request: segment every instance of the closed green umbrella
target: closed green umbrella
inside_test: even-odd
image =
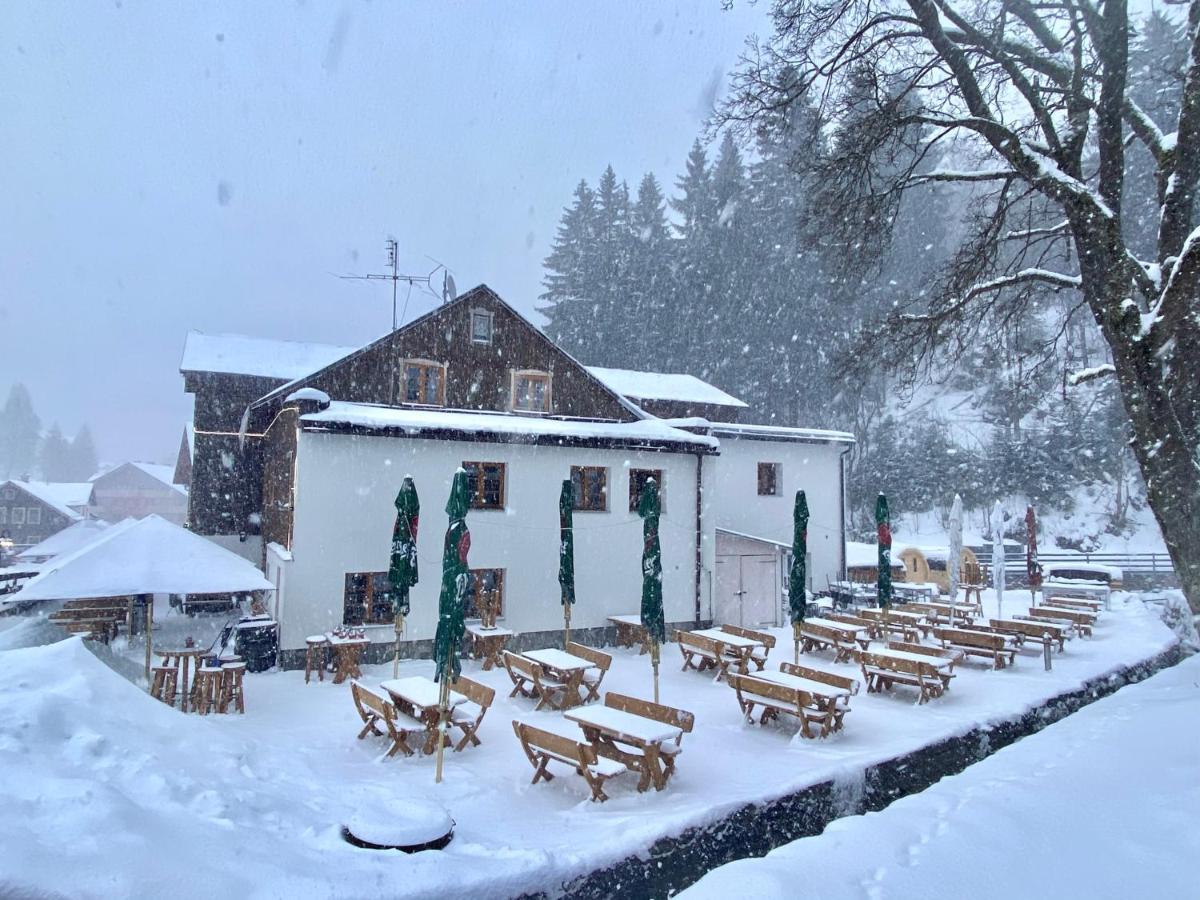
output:
[[[789,609],[794,635],[796,665],[799,663],[800,632],[805,615],[807,598],[806,585],[807,579],[806,574],[807,532],[809,513],[805,492],[801,490],[796,492],[793,516],[793,534],[792,561],[789,574]]]
[[[441,587],[439,601],[439,619],[434,639],[433,656],[435,664],[435,680],[439,682],[439,733],[437,747],[436,781],[441,782],[444,746],[448,721],[448,706],[450,683],[458,677],[461,667],[458,657],[458,650],[465,632],[463,603],[469,575],[467,561],[470,544],[470,533],[465,522],[470,496],[465,469],[459,468],[455,473],[449,498],[445,508],[449,521],[444,543]]]
[[[412,477],[406,475],[395,499],[397,514],[393,530],[390,563],[388,574],[395,621],[395,652],[393,677],[397,677],[401,637],[404,627],[404,619],[410,612],[409,592],[418,582],[417,536],[419,523],[419,500]]]
[[[560,530],[559,565],[558,579],[560,584],[565,627],[564,646],[570,642],[570,629],[571,607],[575,602],[573,525],[574,489],[571,479],[565,479],[562,484],[559,505]]]
[[[875,511],[877,530],[878,556],[877,603],[885,612],[891,604],[893,595],[891,564],[892,536],[890,526],[890,515],[886,497],[882,493],[878,495]]]
[[[644,543],[642,561],[643,582],[641,608],[641,623],[648,633],[651,643],[651,658],[653,670],[655,703],[659,700],[658,674],[661,644],[665,642],[666,635],[662,597],[662,570],[659,531],[660,502],[657,486],[653,478],[648,478],[643,486],[638,503],[638,514],[643,520]]]

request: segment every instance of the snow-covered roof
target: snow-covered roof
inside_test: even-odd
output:
[[[730,407],[747,408],[746,403],[700,379],[688,374],[648,372],[592,366],[585,366],[589,372],[616,393],[633,400],[658,400],[718,405]]]
[[[274,586],[249,561],[205,538],[155,515],[138,520],[128,519],[110,527],[81,549],[57,558],[44,565],[41,573],[7,598],[7,605],[49,600],[127,596],[147,594],[205,594],[273,590]]]
[[[100,519],[83,519],[50,536],[39,543],[28,548],[16,556],[20,560],[50,559],[77,551],[98,537],[100,533],[109,527],[108,523]]]
[[[92,484],[88,482],[77,483],[59,482],[54,483],[30,481],[14,481],[8,482],[25,491],[63,515],[74,520],[82,519],[82,510],[92,502]]]
[[[135,461],[131,461],[108,467],[93,475],[89,481],[94,483],[101,478],[114,473],[127,466],[134,468],[153,478],[166,486],[183,494],[187,493],[186,487],[174,482],[175,468],[171,465]]]
[[[846,545],[846,566],[852,568],[876,567],[878,563],[878,544],[871,543],[848,541]],[[902,567],[901,563],[893,550],[892,562],[893,568]]]
[[[677,429],[660,420],[652,418],[631,422],[618,422],[563,419],[488,412],[413,409],[333,401],[327,409],[301,416],[306,425],[334,424],[376,429],[397,429],[417,435],[423,432],[441,432],[491,434],[531,438],[594,439],[625,443],[639,442],[688,444],[703,448],[715,448],[719,445],[715,439]]]
[[[319,370],[359,348],[261,338],[232,334],[209,334],[190,330],[186,336],[180,372],[205,372],[266,377],[291,381]]]
[[[848,432],[808,428],[769,425],[713,422],[710,426],[713,435],[736,437],[740,436],[763,439],[784,440],[812,442],[831,442],[851,444],[855,442],[854,435]]]

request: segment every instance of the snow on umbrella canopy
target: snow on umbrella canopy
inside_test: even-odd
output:
[[[466,471],[460,468],[455,474],[446,508],[449,521],[444,543],[438,623],[434,641],[435,680],[440,681],[444,675],[453,681],[461,671],[457,650],[465,632],[463,603],[468,577],[467,559],[470,546],[470,533],[465,522],[470,500]]]
[[[875,511],[877,531],[878,553],[877,604],[883,609],[891,605],[893,591],[892,587],[891,558],[892,537],[890,526],[890,514],[886,497],[881,492],[878,496]]]
[[[563,605],[575,604],[573,524],[574,490],[571,480],[565,479],[562,485],[559,504],[560,524],[559,570],[558,577]]]
[[[418,583],[418,562],[416,545],[419,522],[420,505],[414,482],[410,476],[406,476],[395,499],[397,514],[393,530],[389,571],[388,575],[394,612],[400,616],[408,616],[410,609],[409,590]]]
[[[642,561],[643,585],[642,589],[641,622],[654,642],[661,644],[665,642],[666,635],[662,597],[662,572],[659,527],[660,504],[657,486],[653,478],[646,480],[639,498],[638,514],[643,520],[644,547]]]
[[[1031,591],[1036,591],[1042,585],[1042,568],[1038,560],[1037,531],[1035,509],[1031,506],[1027,506],[1025,521],[1026,525],[1027,535],[1026,566],[1029,586]]]
[[[809,511],[805,493],[802,489],[796,493],[793,516],[794,532],[793,536],[792,559],[789,575],[789,603],[791,622],[796,624],[804,620],[806,608],[806,580],[807,529],[809,518]]]

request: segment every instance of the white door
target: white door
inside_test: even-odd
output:
[[[716,563],[716,585],[715,604],[713,612],[714,624],[741,624],[741,601],[740,556],[718,556]]]
[[[778,624],[779,588],[777,581],[779,568],[778,558],[774,556],[745,556],[740,559],[741,589],[741,625],[745,627],[773,627]]]

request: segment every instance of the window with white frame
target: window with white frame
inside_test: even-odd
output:
[[[35,507],[27,508],[26,515],[26,523],[30,525],[40,525],[42,520],[42,512],[41,508]]]
[[[491,344],[493,336],[493,315],[490,311],[474,308],[471,312],[471,339],[473,343],[484,344]]]
[[[11,511],[11,525],[24,525],[25,521],[25,508],[21,507],[13,507]]]
[[[0,525],[7,524],[8,520],[8,507],[4,506],[0,506]]]
[[[542,371],[518,370],[513,372],[512,409],[516,411],[549,413],[551,409],[551,374]]]

